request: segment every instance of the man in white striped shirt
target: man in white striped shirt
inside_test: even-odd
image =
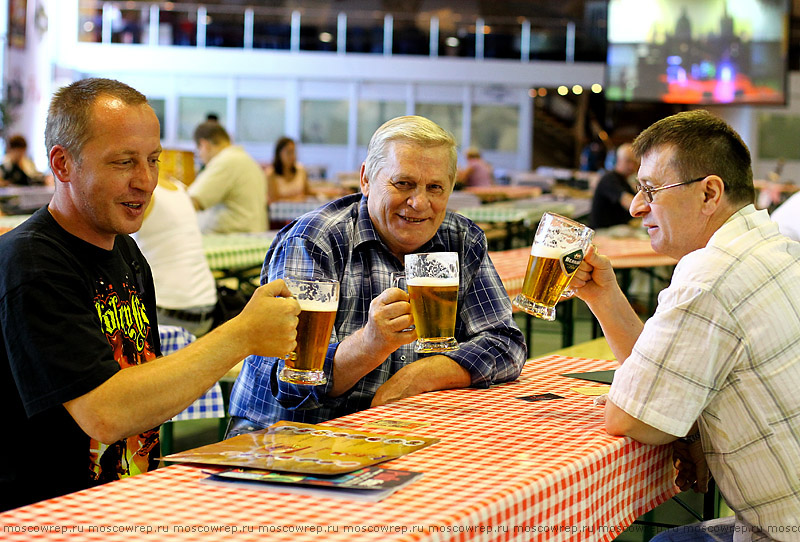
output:
[[[660,294],[657,313],[643,325],[619,289],[608,260],[590,250],[573,283],[600,322],[616,358],[621,361],[605,407],[606,428],[610,434],[628,436],[645,443],[663,444],[677,441],[678,487],[705,490],[702,461],[682,454],[690,442],[703,451],[710,470],[735,516],[664,532],[653,541],[711,541],[800,540],[800,284],[800,244],[781,235],[765,211],[755,210],[749,150],[734,130],[706,111],[689,111],[663,119],[643,132],[632,145],[641,162],[637,192],[629,212],[643,221],[655,250],[679,259],[671,285]]]

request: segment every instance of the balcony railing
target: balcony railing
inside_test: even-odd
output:
[[[295,9],[215,4],[203,5],[171,2],[149,3],[129,1],[80,0],[79,40],[85,42],[201,47],[219,47],[297,51],[328,51],[335,54],[362,53],[389,55],[421,55],[433,57],[461,57],[479,59],[512,59],[524,62],[532,60],[587,61],[604,61],[606,48],[604,21],[584,25],[565,19],[530,20],[523,18],[498,17],[474,18],[447,11],[436,14],[409,14],[372,11],[335,12],[331,10]]]

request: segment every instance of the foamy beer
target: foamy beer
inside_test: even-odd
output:
[[[584,225],[562,216],[552,213],[545,213],[538,226],[532,246],[522,290],[513,301],[514,306],[534,316],[551,321],[555,319],[555,305],[562,296],[567,297],[572,294],[564,291],[579,266],[593,238],[594,231]]]
[[[415,345],[415,351],[422,353],[440,352],[458,349],[458,344],[454,336],[455,330],[459,276],[458,254],[453,252],[409,254],[405,256],[405,273],[412,314],[418,338]]]
[[[334,323],[339,299],[339,282],[335,280],[304,280],[285,276],[284,281],[294,297],[298,300],[301,309],[297,331],[297,345],[294,351],[284,357],[285,365],[279,375],[280,380],[300,385],[319,385],[327,382],[323,369],[324,362]]]

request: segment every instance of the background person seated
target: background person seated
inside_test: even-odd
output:
[[[22,135],[17,134],[9,137],[6,147],[7,151],[0,166],[0,173],[5,184],[19,185],[26,186],[44,184],[44,175],[38,171],[32,161],[27,155],[27,143],[25,139]]]
[[[466,151],[465,155],[467,159],[467,167],[458,171],[458,180],[459,186],[473,187],[474,186],[490,186],[494,184],[494,176],[492,166],[482,158],[480,150],[475,147],[469,147]]]
[[[276,142],[273,163],[266,170],[268,197],[269,204],[276,201],[292,201],[303,200],[308,196],[315,195],[310,185],[307,172],[303,165],[296,161],[296,146],[294,141],[287,137],[282,137]]]
[[[156,302],[159,323],[181,326],[198,338],[211,329],[214,319],[214,311],[217,301],[216,285],[204,253],[196,212],[184,185],[161,174],[144,216],[142,227],[132,235],[151,267],[155,286]]]
[[[196,128],[194,136],[198,156],[205,166],[188,189],[196,209],[203,211],[200,215],[201,232],[209,233],[262,232],[267,229],[266,179],[262,168],[242,147],[232,144],[229,136],[225,129],[216,121],[206,121]]]
[[[630,144],[626,143],[619,146],[616,154],[617,158],[614,169],[601,177],[593,195],[590,216],[590,227],[594,229],[607,228],[628,223],[632,218],[629,211],[635,192],[628,178],[636,173],[639,167],[639,162],[634,155]]]

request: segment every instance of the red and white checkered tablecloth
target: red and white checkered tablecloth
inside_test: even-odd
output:
[[[675,495],[670,447],[641,445],[629,439],[610,437],[603,429],[602,407],[593,406],[593,399],[570,390],[591,383],[564,377],[560,373],[612,368],[615,362],[553,356],[527,362],[519,381],[486,389],[463,389],[429,393],[333,420],[328,425],[385,433],[398,433],[367,426],[369,422],[386,419],[423,422],[429,424],[410,433],[441,438],[440,442],[386,464],[392,468],[425,472],[421,478],[381,502],[367,502],[200,484],[207,470],[196,466],[177,465],[0,514],[3,541],[95,541],[137,540],[204,541],[343,541],[360,540],[393,541],[611,541],[638,516]],[[564,398],[530,403],[519,397],[552,392]]]
[[[652,248],[648,239],[621,239],[602,236],[596,236],[593,241],[600,253],[610,258],[613,267],[617,269],[649,267],[667,265],[673,265],[677,262],[670,257],[656,253]],[[503,284],[512,299],[521,292],[530,253],[529,247],[500,251],[490,251],[489,256],[494,265]]]

